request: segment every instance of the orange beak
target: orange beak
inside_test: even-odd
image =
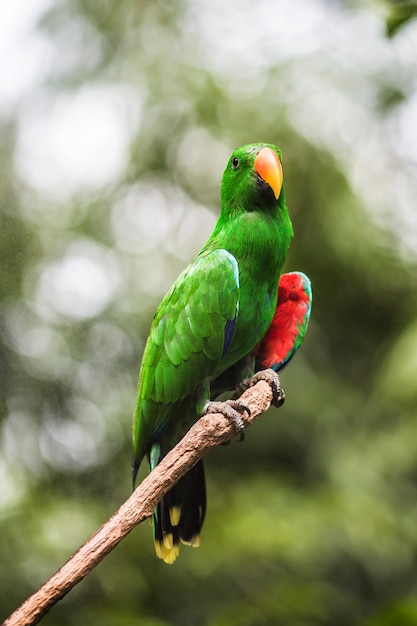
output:
[[[281,163],[277,154],[269,147],[263,147],[257,155],[254,162],[254,167],[258,175],[270,186],[274,193],[276,199],[278,199],[281,191],[283,180],[283,172]]]

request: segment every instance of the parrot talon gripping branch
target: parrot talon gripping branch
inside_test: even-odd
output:
[[[219,401],[208,401],[203,410],[203,414],[207,414],[222,413],[229,421],[233,423],[237,431],[240,436],[240,440],[243,441],[244,435],[245,425],[239,412],[246,412],[250,418],[251,413],[250,409],[238,399],[232,399],[223,402]]]
[[[221,211],[213,232],[197,256],[179,276],[156,311],[142,358],[133,423],[133,479],[143,459],[147,457],[150,470],[174,447],[206,408],[206,414],[219,409],[232,417],[238,431],[243,432],[242,411],[247,410],[238,400],[206,405],[226,392],[233,392],[244,379],[249,379],[260,370],[274,370],[266,374],[260,371],[257,380],[267,380],[273,387],[276,406],[280,406],[285,398],[277,374],[289,361],[300,346],[307,328],[312,300],[310,280],[301,272],[281,274],[293,234],[292,224],[286,207],[280,149],[270,144],[249,144],[235,150],[228,161],[221,183]],[[201,460],[175,484],[156,507],[153,516],[153,530],[156,555],[167,563],[173,563],[178,555],[180,542],[196,547],[200,544],[200,534],[206,512],[206,490],[203,464]]]
[[[285,392],[281,387],[279,375],[272,369],[265,369],[259,371],[249,378],[242,381],[237,388],[237,394],[240,395],[261,380],[265,381],[270,385],[273,395],[272,404],[278,408],[284,404],[285,400]]]

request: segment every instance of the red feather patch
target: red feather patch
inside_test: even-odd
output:
[[[258,349],[257,360],[261,368],[272,368],[278,371],[289,361],[300,345],[306,332],[311,306],[311,288],[309,279],[303,274],[299,272],[291,272],[280,276],[277,307],[275,314],[270,326]]]

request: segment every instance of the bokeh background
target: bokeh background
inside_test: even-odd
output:
[[[130,494],[131,421],[141,355],[153,314],[165,291],[210,233],[218,215],[220,178],[230,152],[243,142],[262,141],[278,144],[283,151],[286,198],[296,231],[286,268],[304,270],[313,281],[314,305],[309,331],[300,353],[281,377],[288,399],[281,411],[272,410],[249,429],[244,444],[218,448],[206,458],[209,509],[199,550],[184,548],[172,568],[155,559],[149,524],[140,525],[92,573],[45,617],[42,624],[105,626],[217,626],[312,625],[406,626],[417,625],[417,28],[415,2],[353,2],[330,0],[171,0],[17,0],[0,7],[0,420],[0,617],[5,617],[67,559]]]

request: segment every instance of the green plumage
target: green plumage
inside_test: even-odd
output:
[[[198,255],[177,279],[157,310],[143,356],[133,426],[134,475],[144,455],[148,455],[151,469],[173,447],[197,419],[211,394],[210,385],[215,380],[230,379],[226,371],[250,353],[266,333],[275,312],[279,277],[286,257],[292,235],[292,227],[285,204],[279,150],[272,145],[256,144],[241,147],[232,154],[223,176],[221,190],[221,212],[214,231]],[[179,482],[158,507],[154,517],[154,531],[157,554],[168,563],[176,559],[179,540],[196,546],[205,511],[205,493],[203,468],[201,462]],[[272,164],[273,173],[261,163],[265,156]],[[274,175],[282,178],[276,188]]]

